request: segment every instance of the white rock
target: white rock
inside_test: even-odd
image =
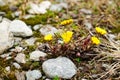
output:
[[[25,37],[31,36],[33,34],[32,31],[23,21],[19,20],[15,20],[11,22],[9,30],[10,31],[12,32],[14,36],[18,36]]]
[[[85,78],[81,79],[82,80],[89,80],[87,79],[83,79]]]
[[[62,7],[58,4],[53,4],[52,6],[51,4],[50,10],[53,11],[61,11],[62,9]]]
[[[39,61],[40,56],[41,57],[45,57],[47,54],[41,51],[32,51],[34,52],[30,53],[30,59],[35,61]]]
[[[42,35],[46,35],[51,34],[54,36],[54,33],[57,33],[59,31],[54,27],[53,27],[50,25],[46,25],[39,30],[40,31]]]
[[[20,69],[21,67],[18,63],[14,62],[13,65],[16,67],[14,68]]]
[[[7,29],[9,29],[9,22],[5,20],[3,20],[0,24],[0,35],[1,33],[0,38],[0,55],[2,53],[9,48],[13,46],[14,42],[13,36],[11,32]]]
[[[50,79],[44,79],[47,80],[52,80]]]
[[[0,5],[3,6],[6,4],[3,0],[0,0]]]
[[[58,40],[58,43],[63,44],[64,43],[63,40]]]
[[[117,37],[113,34],[108,34],[109,38],[112,40],[113,40]]]
[[[44,25],[40,24],[37,24],[39,25],[36,25],[32,28],[35,30],[41,29],[39,28]]]
[[[68,2],[72,3],[76,3],[80,0],[68,0],[70,1],[66,0],[54,0],[57,2]]]
[[[26,63],[26,59],[25,54],[21,53],[17,54],[17,56],[15,58],[15,60],[19,63]]]
[[[22,52],[23,48],[18,46],[15,47],[15,52]]]
[[[27,80],[35,80],[40,78],[41,76],[42,78],[42,75],[40,71],[38,70],[34,70],[30,71],[30,70],[27,72],[26,73]]]
[[[86,15],[86,19],[89,19],[93,16],[90,15]]]
[[[5,69],[9,74],[10,72],[10,66],[6,66],[8,67],[5,67]]]
[[[27,44],[28,45],[34,45],[34,43],[36,39],[33,37],[30,38],[25,40],[25,41]]]
[[[7,18],[3,18],[2,22],[3,21],[6,21],[8,25],[9,26],[11,22],[12,21]]]
[[[47,10],[41,7],[39,8],[39,12],[40,14],[44,14],[48,11]]]
[[[14,12],[15,17],[16,16],[21,16],[19,15],[23,12],[21,11],[18,11]]]
[[[0,0],[0,6],[8,5],[12,3],[13,4],[17,3],[16,2],[16,0]]]
[[[11,55],[11,51],[10,53],[8,53],[0,55],[1,58],[5,58],[10,56]]]
[[[59,4],[62,8],[66,8],[67,9],[68,8],[68,4],[66,3],[61,3]]]
[[[50,7],[51,3],[50,1],[42,1],[39,5],[34,3],[30,3],[30,8],[31,8],[28,12],[31,14],[45,14],[46,13],[48,8]]]
[[[22,39],[23,38],[18,37],[14,37],[14,45],[19,45],[21,43]]]
[[[13,57],[10,56],[6,57],[6,60],[13,59],[11,58]]]
[[[45,10],[49,8],[51,6],[51,2],[49,1],[42,1],[39,5],[40,8],[44,8]]]
[[[86,28],[90,30],[91,29],[93,28],[92,24],[86,20],[85,20],[84,24]]]
[[[68,7],[67,3],[62,3],[58,4],[55,4],[51,5],[50,10],[53,11],[60,11],[64,8],[68,8]]]
[[[69,79],[75,75],[77,71],[76,72],[76,67],[73,62],[69,59],[65,57],[59,57],[55,59],[50,59],[46,61],[42,64],[42,68],[46,75],[47,76],[51,78],[55,77],[56,76],[60,77],[61,78]]]
[[[24,71],[20,72],[19,71],[15,71],[15,74],[16,80],[26,80],[25,77],[25,72]]]
[[[30,8],[31,8],[28,12],[31,14],[43,14],[47,12],[47,10],[45,8],[41,7],[40,8],[37,4],[33,3],[30,3]]]
[[[39,6],[37,4],[31,3],[30,4],[30,8],[31,8],[28,12],[31,14],[39,14]]]
[[[2,20],[2,16],[0,16],[0,23]]]
[[[23,18],[26,19],[30,18],[35,17],[35,15],[27,14],[28,15],[24,15]]]
[[[110,66],[111,65],[104,63],[103,62],[102,67],[106,68],[107,71],[110,67]]]
[[[84,9],[84,8],[79,11],[82,12],[85,14],[92,14],[92,11],[87,9]]]

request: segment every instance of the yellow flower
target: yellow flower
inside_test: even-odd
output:
[[[69,20],[65,20],[60,23],[61,25],[65,25],[69,24],[73,22],[73,19],[67,19]]]
[[[100,40],[96,37],[95,36],[91,37],[91,39],[92,43],[97,45],[100,44]]]
[[[52,34],[49,34],[44,36],[44,40],[45,40],[49,41],[53,39],[52,36]]]
[[[107,32],[107,31],[99,27],[96,27],[95,30],[102,35],[106,34]]]
[[[62,32],[61,36],[65,44],[66,43],[67,43],[71,40],[73,33],[74,32],[68,31],[63,33]]]

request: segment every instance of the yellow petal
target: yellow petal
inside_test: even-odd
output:
[[[69,31],[62,33],[61,36],[65,44],[66,43],[67,43],[71,40],[73,32]]]
[[[52,34],[49,34],[44,36],[44,40],[48,40],[46,41],[52,40]]]
[[[92,43],[97,45],[100,44],[100,40],[96,37],[95,36],[91,37],[91,39]]]
[[[61,25],[65,25],[69,24],[73,22],[73,19],[67,19],[69,20],[65,20],[60,23]]]
[[[102,35],[106,34],[107,32],[107,31],[99,27],[96,27],[95,29],[97,33],[101,34]]]

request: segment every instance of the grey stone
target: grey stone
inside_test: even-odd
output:
[[[113,34],[108,34],[109,38],[112,40],[113,40],[117,37]]]
[[[23,16],[24,19],[28,19],[34,17],[35,17],[35,15],[27,14]]]
[[[17,11],[13,13],[15,14],[14,15],[18,17],[20,16],[22,12],[21,11]]]
[[[41,29],[39,28],[43,26],[42,24],[37,24],[39,25],[36,25],[32,28],[35,30]]]
[[[61,11],[62,9],[62,7],[58,4],[53,4],[50,8],[51,11]]]
[[[40,78],[41,76],[42,78],[42,75],[40,71],[38,70],[34,70],[30,71],[30,70],[27,72],[26,73],[27,80],[35,80]]]
[[[10,56],[6,57],[6,60],[8,60],[12,58],[13,57]]]
[[[14,62],[13,64],[15,68],[20,69],[21,67],[18,63]]]
[[[30,10],[28,12],[31,14],[43,14],[47,12],[44,8],[39,8],[39,6],[38,5],[34,3],[30,3]]]
[[[91,23],[86,20],[85,20],[84,24],[87,29],[92,29],[93,27]]]
[[[3,18],[1,17],[6,15],[6,13],[4,12],[0,12],[0,17]],[[0,21],[2,21],[1,19]]]
[[[0,55],[1,58],[5,58],[10,56],[12,53],[11,52],[4,54]]]
[[[46,35],[51,34],[54,36],[54,33],[57,33],[58,31],[56,28],[50,25],[46,25],[39,30],[40,31],[42,35]]]
[[[23,21],[19,20],[13,20],[10,24],[9,32],[10,30],[12,32],[14,36],[18,36],[25,37],[32,36],[33,32],[32,34],[32,31]]]
[[[3,6],[7,3],[4,2],[4,0],[0,0],[0,5]]]
[[[12,33],[8,30],[9,28],[9,22],[8,22],[4,20],[0,23],[0,35],[1,33],[0,40],[0,54],[4,52],[6,50],[13,46],[14,42],[14,39]]]
[[[20,45],[22,40],[22,38],[18,37],[14,37],[14,45]]]
[[[26,59],[25,54],[21,53],[17,54],[17,56],[15,58],[15,60],[19,63],[26,63]]]
[[[36,39],[33,37],[30,38],[25,40],[25,41],[27,44],[28,45],[34,45],[34,43]]]
[[[82,9],[79,11],[85,14],[92,14],[92,11],[87,9],[83,9],[85,8]]]
[[[68,7],[67,3],[58,3],[60,4],[55,4],[51,5],[50,10],[53,11],[60,11],[64,8],[67,9],[65,8],[69,8]]]
[[[47,54],[41,51],[32,51],[34,52],[30,53],[30,59],[35,61],[39,61],[40,56],[41,57],[43,57],[47,56]]]
[[[40,8],[49,9],[50,5],[51,7],[51,2],[49,1],[42,1],[39,5]]]
[[[50,1],[42,1],[39,5],[34,3],[30,3],[30,8],[31,8],[28,12],[31,14],[45,14],[46,13],[48,8],[50,7],[51,3]]]
[[[16,46],[15,49],[11,49],[10,51],[14,52],[19,53],[23,51],[23,48],[19,46]]]
[[[65,57],[59,57],[55,59],[50,59],[46,61],[42,64],[42,68],[45,73],[48,77],[53,78],[56,76],[60,77],[61,78],[69,79],[75,75],[77,71],[76,72],[76,67],[73,62],[69,59]]]
[[[6,66],[8,67],[5,67],[5,69],[9,74],[10,72],[10,66]]]
[[[23,70],[22,72],[16,71],[15,74],[17,80],[25,80],[25,72]]]

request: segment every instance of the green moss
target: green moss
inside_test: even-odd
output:
[[[5,12],[11,11],[10,10],[8,5],[3,5],[5,6],[0,6],[0,11]]]
[[[75,59],[79,64],[81,62],[81,58],[75,58]]]
[[[117,10],[120,14],[120,6],[119,7],[118,5]]]
[[[0,6],[0,11],[5,12],[6,13],[5,17],[11,20],[15,19],[14,18],[12,15],[12,11],[10,9],[8,5],[4,5],[6,6]]]
[[[41,42],[41,43],[45,41],[41,38],[37,38],[35,42]]]
[[[49,17],[50,18],[54,18],[55,17],[55,13],[51,11],[48,11],[47,13],[39,15],[37,15],[34,17],[33,17],[26,19],[21,19],[27,24],[33,26],[37,24],[46,24]]]
[[[29,51],[30,52],[34,51],[36,48],[36,46],[35,45],[31,45],[27,47]]]
[[[8,76],[9,76],[8,80],[17,80],[15,76],[15,72],[11,72]],[[7,79],[8,78],[4,79],[7,80]]]
[[[52,79],[55,80],[60,80],[58,76],[56,76]]]
[[[33,62],[32,64],[32,68],[36,68],[40,66],[39,62]]]
[[[44,42],[44,38],[43,34],[42,36],[40,32],[36,31],[34,31],[33,34],[33,36],[37,38],[35,42]]]
[[[27,61],[26,64],[22,64],[22,70],[29,70],[32,63],[31,61]]]
[[[120,27],[112,29],[112,33],[119,33],[120,31]]]
[[[77,25],[76,24],[72,24],[72,26],[71,26],[73,30],[78,30],[79,29]]]
[[[92,9],[93,7],[93,13],[95,14],[99,14],[100,13],[98,9],[97,10],[97,6],[93,6]]]
[[[12,12],[10,11],[9,10],[5,16],[7,18],[11,20],[15,19],[14,18],[12,15]]]
[[[42,36],[39,31],[34,31],[33,34],[34,37],[41,37]]]

